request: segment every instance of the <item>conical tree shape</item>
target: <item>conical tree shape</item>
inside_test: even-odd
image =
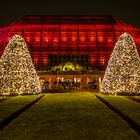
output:
[[[133,93],[140,93],[140,60],[139,55],[137,51],[136,46],[133,39],[128,33],[125,33],[121,35],[115,46],[108,64],[104,77],[102,81],[101,90],[101,92],[105,93],[109,93],[113,94],[118,93],[124,93],[122,94],[128,93],[132,94]]]
[[[0,95],[5,95],[24,94],[35,94],[40,92],[40,86],[39,79],[36,73],[36,71],[32,62],[32,60],[29,52],[26,46],[26,44],[24,40],[21,36],[17,35],[14,35],[11,40],[6,47],[0,61]]]

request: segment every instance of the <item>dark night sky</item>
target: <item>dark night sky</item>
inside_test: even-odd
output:
[[[0,26],[5,25],[20,18],[21,16],[30,15],[112,15],[116,16],[124,21],[124,22],[129,23],[140,28],[140,0],[116,0],[118,1],[112,0],[37,0],[39,1],[33,0],[6,0],[2,0],[0,3]]]

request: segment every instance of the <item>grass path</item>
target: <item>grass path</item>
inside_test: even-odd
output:
[[[12,121],[5,129],[0,132],[0,138],[3,140],[7,140],[11,139],[18,140],[35,140],[33,139],[40,140],[97,140],[114,140],[127,139],[131,140],[136,139],[140,139],[140,136],[124,121],[116,114],[113,112],[106,106],[101,102],[92,94],[85,93],[83,94],[48,94],[40,100],[30,108],[19,116],[16,120]]]
[[[28,95],[24,96],[18,96],[12,97],[9,99],[5,101],[0,103],[0,123],[10,116],[14,113],[21,109],[22,108],[35,100],[41,96],[42,95],[33,95],[27,96]]]
[[[140,126],[140,103],[137,102],[129,99],[125,97],[121,96],[111,96],[111,95],[109,96],[101,95],[104,99],[115,107],[119,110],[121,111],[128,116]]]

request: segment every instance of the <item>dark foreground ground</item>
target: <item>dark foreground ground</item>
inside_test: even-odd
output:
[[[118,96],[100,95],[96,97],[94,93],[85,92],[77,93],[66,93],[52,94],[38,95],[22,96],[10,97],[0,102],[0,140],[97,140],[140,140],[140,102],[139,104],[140,97],[132,97],[138,100],[137,101],[129,99],[126,97]]]

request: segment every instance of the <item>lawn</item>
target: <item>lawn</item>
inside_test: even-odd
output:
[[[18,96],[12,97],[9,99],[5,101],[0,103],[0,123],[10,116],[11,115],[25,106],[32,102],[36,99],[40,97],[41,95],[41,94],[39,95],[34,95],[26,96],[28,95],[22,96]]]
[[[63,93],[57,94],[47,94],[40,100],[30,108],[23,113],[16,119],[14,120],[6,127],[0,132],[0,138],[3,140],[7,140],[11,139],[16,140],[35,140],[33,139],[40,140],[97,140],[114,140],[127,139],[131,140],[136,139],[140,139],[140,136],[123,120],[115,113],[109,109],[109,108],[96,98],[95,94],[88,93],[77,94],[61,94]]]
[[[140,96],[133,96],[136,98],[140,99]]]
[[[10,98],[12,98],[10,96],[6,97],[8,96],[0,96],[0,102],[1,102]]]
[[[128,116],[130,117],[128,118],[130,118],[139,125],[140,125],[140,103],[137,102],[129,99],[123,96],[113,96],[109,95],[111,96],[102,95],[102,97],[112,105],[117,108],[117,109],[121,111]],[[135,97],[138,98],[140,97]]]

